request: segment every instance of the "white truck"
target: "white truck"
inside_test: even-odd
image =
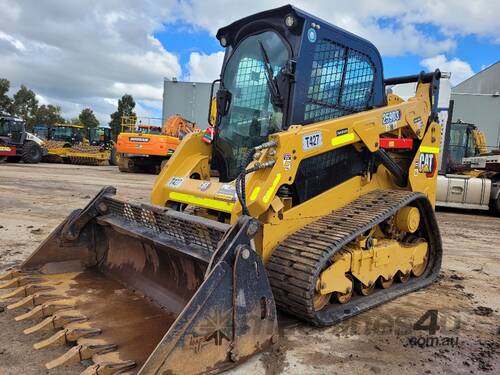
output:
[[[477,134],[482,134],[475,125],[459,122],[452,122],[453,104],[451,97],[451,86],[449,79],[451,75],[447,73],[442,73],[439,90],[438,111],[439,121],[442,128],[442,134],[441,153],[439,158],[436,206],[469,209],[491,210],[500,215],[500,153],[485,153],[485,145]],[[413,95],[415,91],[415,83],[394,86],[389,90],[405,99]]]
[[[436,205],[441,206],[470,209],[491,210],[500,215],[500,153],[480,154],[481,145],[477,143],[477,138],[473,135],[479,131],[473,124],[458,122],[449,124],[446,131],[448,138],[442,150],[443,173],[438,176],[438,183]]]

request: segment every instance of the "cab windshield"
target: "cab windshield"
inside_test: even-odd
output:
[[[267,31],[262,33],[250,36],[240,42],[228,60],[223,72],[222,79],[224,86],[231,94],[231,102],[227,114],[223,116],[218,126],[216,145],[226,164],[229,179],[235,178],[249,148],[254,147],[269,140],[267,136],[281,130],[283,116],[282,109],[272,104],[272,83],[269,75],[274,79],[289,59],[289,51],[282,39],[274,31]]]
[[[52,140],[60,141],[73,142],[83,142],[83,129],[79,128],[67,127],[55,127],[52,131],[51,136]]]
[[[10,136],[13,132],[22,132],[23,130],[23,122],[5,118],[0,118],[0,136],[4,136],[6,137]]]
[[[450,141],[449,145],[450,155],[450,159],[454,162],[461,164],[464,157],[470,157],[475,155],[475,148],[474,139],[471,133],[471,129],[465,124],[455,123],[451,125],[450,134]]]
[[[89,129],[89,143],[92,145],[101,145],[107,142],[110,137],[110,129],[108,128],[103,128],[99,127],[97,128],[93,128]]]
[[[161,127],[151,126],[143,126],[139,125],[137,129],[137,133],[146,134],[161,134]]]

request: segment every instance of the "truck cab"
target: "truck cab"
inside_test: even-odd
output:
[[[438,178],[437,201],[438,206],[458,208],[486,210],[492,209],[500,215],[500,169],[496,171],[493,165],[500,166],[500,155],[488,155],[483,133],[473,124],[457,121],[448,125],[446,137],[447,141],[444,147],[442,156],[443,160],[442,173]]]

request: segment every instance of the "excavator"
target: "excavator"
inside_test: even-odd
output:
[[[118,156],[118,167],[121,172],[148,172],[159,173],[179,144],[183,137],[199,129],[196,124],[178,115],[168,117],[162,127],[143,123],[134,116],[123,116],[121,120],[122,124],[122,132],[118,135],[116,149]]]
[[[217,92],[213,138],[196,131],[185,136],[157,178],[152,188],[151,204],[138,204],[116,198],[114,187],[104,187],[83,209],[72,212],[24,263],[2,275],[7,310],[21,309],[15,320],[33,322],[23,333],[47,332],[45,338],[34,346],[50,355],[50,347],[70,345],[68,352],[45,363],[47,368],[86,363],[84,374],[214,374],[231,368],[260,352],[270,349],[279,342],[277,308],[317,327],[330,326],[430,284],[438,277],[442,258],[441,236],[434,212],[438,156],[441,134],[437,116],[440,71],[384,79],[381,55],[372,43],[289,5],[242,18],[216,32],[218,41],[226,50]],[[416,95],[406,101],[385,91],[385,86],[417,81]]]

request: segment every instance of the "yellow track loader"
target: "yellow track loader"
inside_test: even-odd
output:
[[[34,346],[43,350],[58,345],[72,345],[67,353],[46,363],[48,368],[89,360],[85,374],[111,374],[130,371],[142,374],[214,374],[228,369],[278,342],[276,307],[316,326],[328,326],[430,284],[438,276],[442,255],[441,239],[434,212],[437,159],[439,155],[440,127],[436,121],[440,71],[384,80],[380,54],[371,43],[289,5],[243,18],[219,30],[216,36],[226,51],[216,98],[215,134],[193,133],[185,137],[154,183],[150,205],[138,205],[115,198],[115,188],[105,187],[84,209],[73,211],[20,267],[4,274],[2,288],[11,288],[2,298],[9,301],[8,309],[26,308],[15,320],[34,320],[24,333],[47,332],[47,337]],[[406,101],[385,91],[386,85],[418,81],[415,96]]]

